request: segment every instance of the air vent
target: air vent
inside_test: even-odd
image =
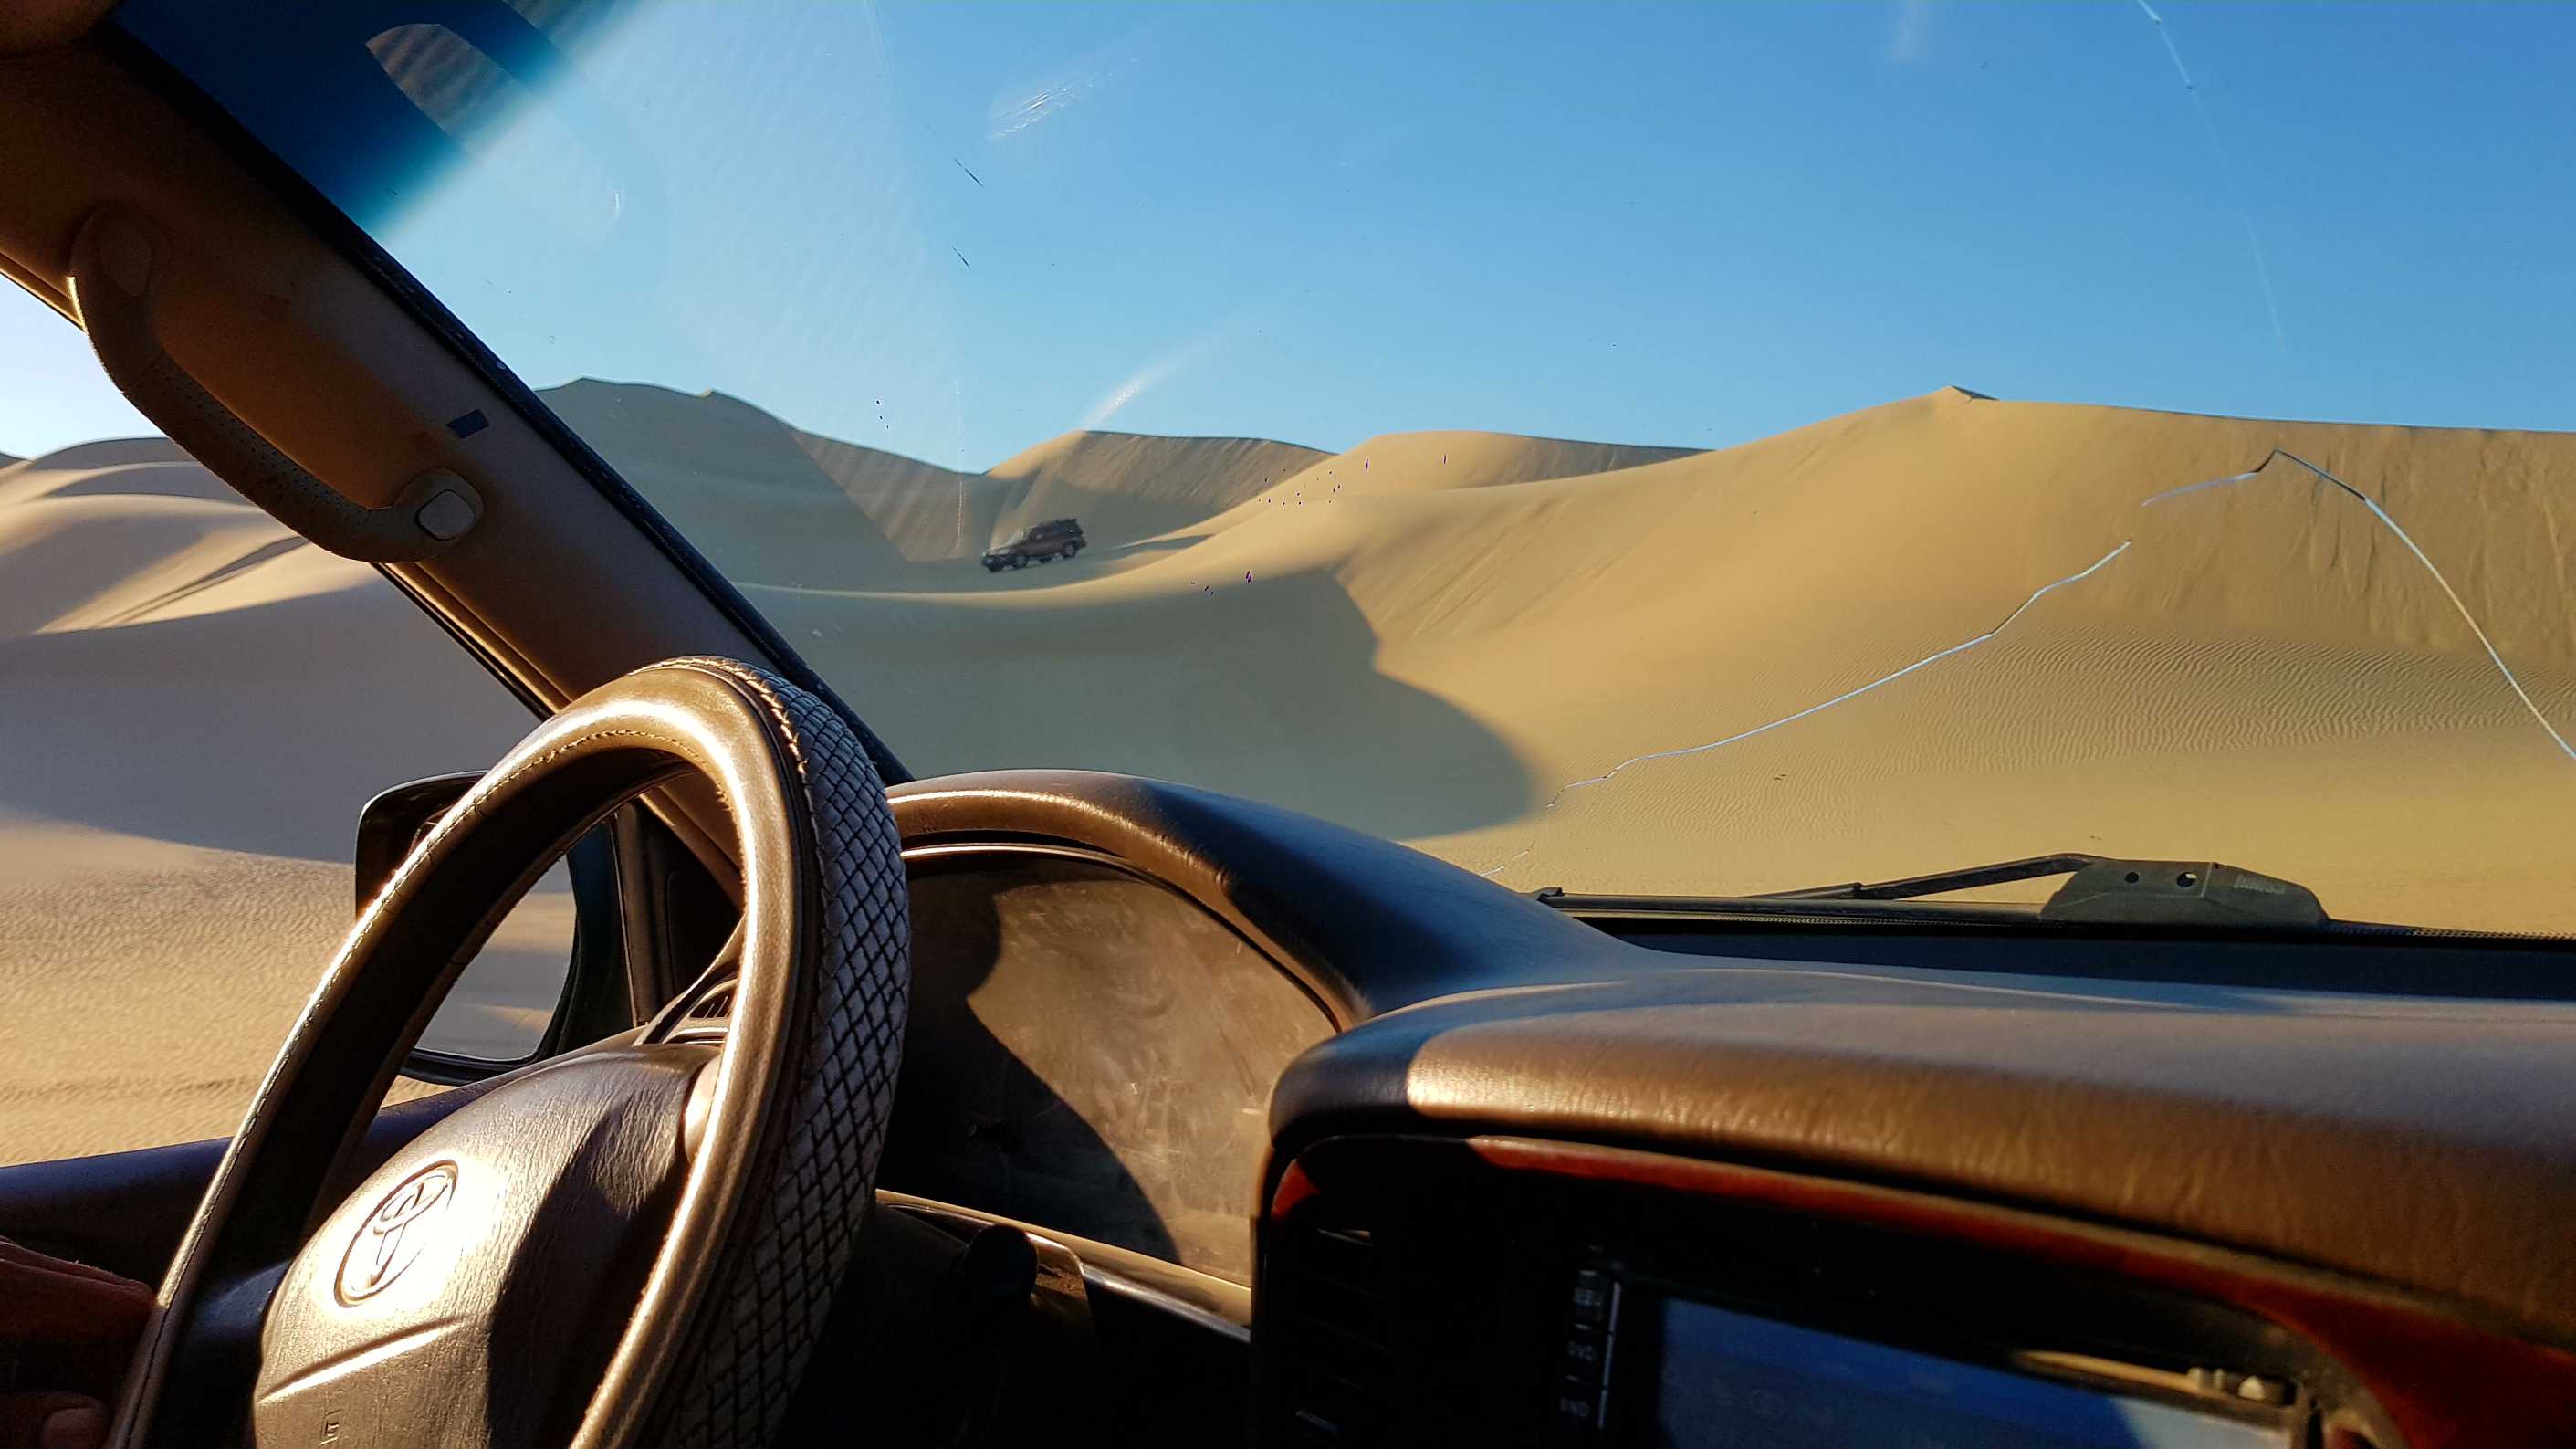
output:
[[[1278,1295],[1265,1317],[1264,1331],[1277,1366],[1279,1427],[1270,1442],[1307,1449],[1387,1443],[1397,1409],[1400,1379],[1392,1335],[1395,1312],[1394,1280],[1385,1246],[1366,1228],[1301,1224],[1290,1227],[1277,1252],[1266,1291]]]

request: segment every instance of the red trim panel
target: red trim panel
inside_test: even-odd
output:
[[[1269,1213],[1272,1218],[1285,1218],[1320,1191],[1299,1162],[1291,1162],[1281,1176],[1271,1200]]]

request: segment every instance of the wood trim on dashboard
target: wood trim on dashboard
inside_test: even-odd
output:
[[[2019,1211],[1863,1184],[1620,1148],[1502,1136],[1470,1137],[1464,1146],[1493,1168],[1688,1193],[1980,1247],[2230,1304],[2300,1334],[2344,1364],[2380,1404],[2412,1449],[2560,1449],[2576,1442],[2576,1355],[2494,1331],[2384,1289],[2235,1252]],[[1274,1217],[1316,1191],[1299,1166],[1291,1162],[1272,1198]]]

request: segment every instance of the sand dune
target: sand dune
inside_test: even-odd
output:
[[[353,913],[349,852],[358,809],[375,790],[407,778],[486,765],[528,726],[526,713],[374,572],[304,545],[163,441],[85,445],[0,469],[0,1048],[13,1064],[0,1078],[0,1163],[228,1132]],[[452,1041],[491,1043],[514,1036],[569,933],[561,884],[508,921],[440,1029]]]
[[[740,584],[920,772],[1045,763],[1136,771],[1269,798],[1415,843],[1512,885],[1694,892],[1774,889],[2058,850],[2226,859],[2311,883],[2337,914],[2456,927],[2575,931],[2563,821],[2576,816],[2575,436],[2269,422],[1985,399],[1951,388],[1715,453],[1458,432],[1387,435],[1337,454],[1259,440],[1070,433],[972,474],[802,432],[736,399],[583,381],[549,400]],[[366,794],[398,779],[489,762],[527,722],[375,573],[304,547],[159,441],[99,443],[0,468],[0,579],[0,979],[23,1072],[0,1087],[0,1160],[224,1129],[346,916],[348,825]],[[1077,562],[990,576],[973,559],[1025,521],[1078,515],[1096,547]],[[172,1004],[112,1051],[84,1054],[48,1022],[115,998]],[[475,1003],[493,1030],[533,1004],[502,972]],[[271,786],[281,767],[335,805],[325,818]],[[535,924],[511,943],[520,970],[542,953]]]
[[[2484,928],[2576,928],[2548,885],[2569,863],[2548,824],[2576,803],[2576,607],[2557,541],[2576,536],[2576,437],[2265,422],[1986,400],[1946,389],[1718,453],[1616,452],[1585,474],[1583,445],[1442,434],[1387,437],[1317,463],[1152,551],[957,588],[856,571],[837,589],[750,581],[753,595],[925,771],[1003,760],[1126,768],[1256,793],[1404,838],[1513,884],[1679,891],[1767,889],[2061,849],[2232,859],[2311,882],[2342,914]]]
[[[991,468],[988,476],[1020,486],[994,525],[997,538],[1028,522],[1063,516],[1080,516],[1094,542],[1116,547],[1201,528],[1238,504],[1289,483],[1300,471],[1328,456],[1316,450],[1265,440],[1226,438],[1168,438],[1116,433],[1074,432],[1052,439]]]
[[[1112,433],[1068,433],[979,473],[965,473],[794,429],[748,404],[721,394],[694,397],[659,388],[582,380],[548,392],[549,403],[693,538],[703,523],[760,562],[743,572],[768,583],[803,586],[891,580],[895,563],[973,559],[1026,523],[1078,515],[1094,547],[1112,550],[1203,523],[1327,456],[1292,444],[1246,439],[1176,439]],[[945,569],[920,575],[915,585],[934,589],[957,576]],[[767,522],[740,539],[744,507]]]

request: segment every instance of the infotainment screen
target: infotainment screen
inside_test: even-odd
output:
[[[2117,1395],[1916,1353],[1741,1314],[1682,1298],[1665,1298],[1660,1307],[1661,1362],[1654,1378],[1653,1433],[1637,1437],[1669,1449],[2133,1449],[2287,1449],[2293,1432],[2143,1398]]]

